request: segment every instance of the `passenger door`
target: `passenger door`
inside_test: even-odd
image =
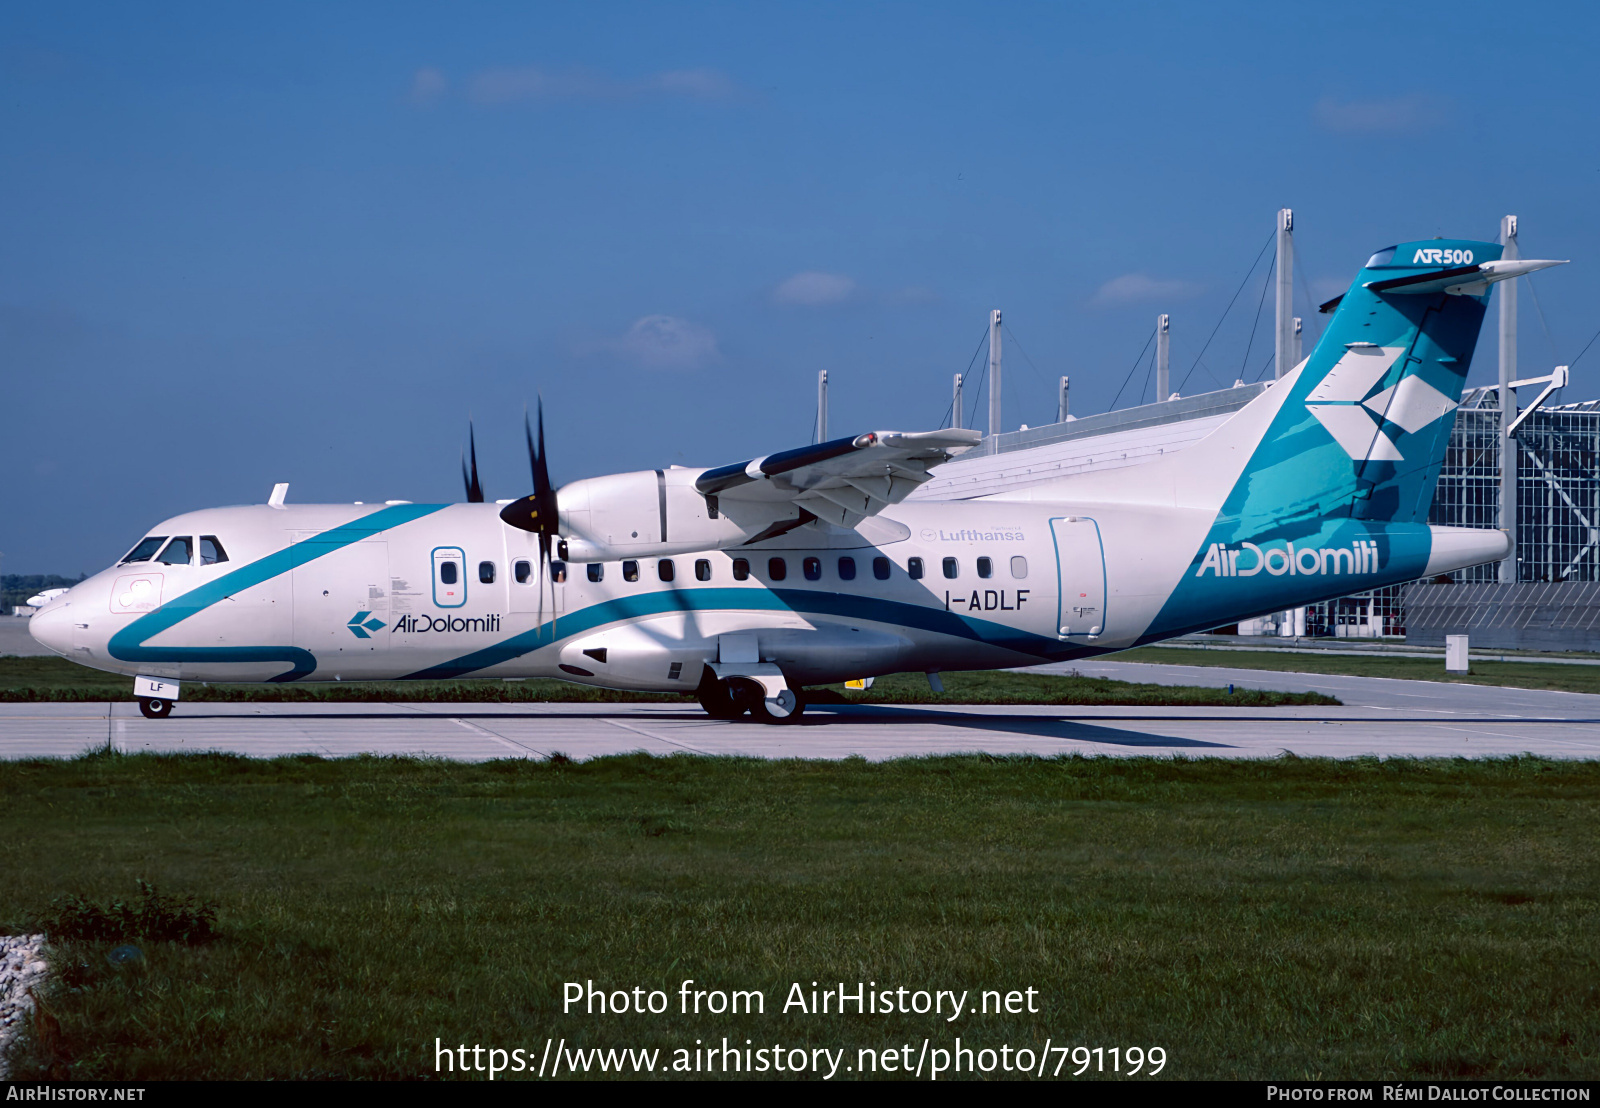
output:
[[[1050,520],[1057,558],[1059,587],[1058,636],[1062,639],[1094,640],[1101,635],[1106,625],[1106,574],[1102,542],[1096,521],[1087,517],[1065,517]]]

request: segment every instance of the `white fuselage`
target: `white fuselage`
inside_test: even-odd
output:
[[[971,501],[896,504],[862,532],[807,528],[751,547],[593,563],[562,563],[540,575],[536,536],[504,525],[492,504],[369,506],[339,505],[245,506],[188,513],[166,521],[151,535],[190,538],[190,563],[124,562],[81,583],[34,618],[36,635],[70,658],[100,669],[181,680],[228,681],[552,677],[625,689],[691,691],[735,635],[798,686],[897,672],[1006,667],[1125,648],[1142,640],[1180,578],[1191,572],[1191,555],[1210,520],[1207,512],[1173,507]],[[1359,568],[1348,558],[1333,561],[1336,576],[1306,581],[1306,594],[1336,595],[1386,582],[1377,558]],[[227,560],[200,565],[205,539],[219,547]]]

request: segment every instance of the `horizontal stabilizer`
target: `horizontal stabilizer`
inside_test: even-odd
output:
[[[1363,286],[1377,293],[1402,294],[1423,294],[1443,292],[1453,295],[1483,295],[1491,284],[1562,264],[1568,264],[1565,260],[1511,259],[1488,261],[1476,265],[1458,266],[1435,272],[1369,282]]]

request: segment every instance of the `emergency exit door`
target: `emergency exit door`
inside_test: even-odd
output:
[[[1086,517],[1064,517],[1050,520],[1057,555],[1059,590],[1058,634],[1061,639],[1091,640],[1099,637],[1105,628],[1106,574],[1102,541],[1096,520]]]

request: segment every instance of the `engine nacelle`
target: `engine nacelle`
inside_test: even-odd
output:
[[[747,503],[733,505],[740,518],[731,518],[712,498],[697,492],[694,481],[704,469],[672,469],[630,472],[578,480],[563,486],[558,493],[560,532],[568,541],[569,557],[575,561],[600,561],[643,556],[663,556],[739,545],[777,520],[798,518],[800,509],[787,502],[755,505]]]

